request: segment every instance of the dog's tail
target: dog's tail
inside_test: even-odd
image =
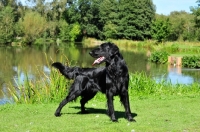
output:
[[[66,68],[65,67],[62,63],[58,62],[56,62],[52,64],[52,66],[58,69],[60,70],[58,71],[62,71]]]
[[[56,62],[52,64],[52,66],[58,69],[62,75],[63,75],[68,79],[73,79],[77,76],[75,71],[74,73],[74,70],[71,70],[70,72],[70,68],[66,66],[65,67],[62,63],[58,62]]]

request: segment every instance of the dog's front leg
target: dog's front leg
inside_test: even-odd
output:
[[[120,94],[120,99],[123,105],[124,105],[125,111],[127,118],[128,121],[135,121],[132,117],[130,108],[129,97],[128,92],[129,91],[125,90],[121,93],[123,94]]]
[[[106,94],[107,98],[108,112],[108,113],[110,117],[113,122],[117,122],[117,120],[115,116],[114,110],[113,99],[113,94],[110,89],[109,92],[108,90]]]

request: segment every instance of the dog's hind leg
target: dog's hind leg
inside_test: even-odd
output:
[[[75,99],[79,96],[81,95],[81,91],[79,90],[77,91],[72,92],[74,93],[69,93],[69,95],[63,100],[62,101],[59,105],[57,109],[56,108],[55,116],[61,116],[60,112],[63,107],[69,102]]]
[[[82,99],[80,100],[81,106],[81,112],[83,113],[87,113],[85,110],[85,104],[95,96],[97,92],[92,91],[88,92],[89,91],[84,91],[84,93],[82,95]]]
[[[68,96],[63,100],[62,101],[59,105],[57,109],[56,108],[55,116],[61,116],[60,111],[61,113],[62,108],[69,102],[75,99],[79,96],[81,95],[83,89],[82,86],[86,87],[84,86],[87,82],[87,78],[80,76],[78,76],[75,80],[71,87],[70,86],[70,90]]]

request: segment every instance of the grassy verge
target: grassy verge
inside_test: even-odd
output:
[[[0,107],[0,132],[17,132],[22,131],[29,132],[33,131],[42,132],[81,132],[123,132],[161,132],[167,131],[194,132],[200,131],[200,115],[199,113],[200,97],[188,97],[184,96],[180,97],[174,96],[169,96],[163,99],[157,98],[135,99],[130,100],[132,112],[138,115],[135,118],[137,122],[128,122],[124,117],[124,110],[120,103],[118,98],[115,98],[115,105],[116,115],[119,121],[118,123],[112,123],[109,119],[106,113],[105,101],[101,102],[102,101],[91,100],[86,106],[90,114],[79,114],[80,110],[80,105],[78,102],[74,102],[70,103],[64,107],[62,111],[63,115],[60,117],[54,117],[54,112],[58,105],[54,103],[44,104],[34,104],[2,105]]]
[[[15,86],[10,85],[10,91],[16,104],[0,105],[0,131],[5,132],[31,131],[66,132],[75,132],[84,131],[91,132],[95,131],[104,132],[128,132],[161,131],[200,131],[200,117],[199,113],[200,91],[200,86],[197,82],[190,85],[179,85],[181,84],[174,85],[162,81],[159,83],[149,77],[144,73],[138,73],[130,74],[129,94],[130,98],[131,109],[133,113],[138,114],[135,118],[137,122],[135,123],[131,123],[124,119],[124,110],[119,101],[119,98],[115,97],[115,105],[116,115],[119,119],[119,123],[112,123],[106,115],[106,103],[105,95],[99,94],[86,105],[90,114],[80,114],[80,106],[79,101],[70,103],[62,110],[63,115],[59,118],[54,117],[54,113],[59,103],[66,95],[71,82],[67,82],[65,78],[56,70],[53,68],[49,76],[41,72],[39,80],[33,80],[27,76],[22,85],[20,79],[17,83],[17,91]]]

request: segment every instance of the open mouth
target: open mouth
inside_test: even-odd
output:
[[[96,64],[100,64],[104,59],[105,61],[105,57],[102,56],[98,58],[93,62],[92,66],[94,66]]]

